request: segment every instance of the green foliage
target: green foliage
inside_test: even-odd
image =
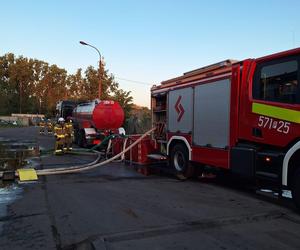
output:
[[[131,110],[129,113],[128,120],[127,118],[125,126],[127,134],[141,134],[147,131],[151,128],[151,110],[146,107],[141,107],[136,105],[132,105]]]
[[[92,100],[98,97],[98,91],[99,77],[101,74],[102,84],[102,100],[108,99],[117,100],[125,110],[126,118],[130,114],[132,99],[130,92],[120,89],[112,74],[105,70],[103,64],[101,72],[90,66],[83,72],[79,68],[75,74],[68,74],[66,70],[58,67],[57,65],[50,65],[46,62],[35,59],[29,59],[21,56],[17,57],[11,53],[0,56],[0,115],[9,115],[12,113],[41,113],[50,116],[54,116],[56,104],[59,100],[72,100],[85,101]]]

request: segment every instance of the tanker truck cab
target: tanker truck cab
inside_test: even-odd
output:
[[[300,207],[300,68],[300,48],[295,49],[255,59],[247,59],[242,61],[228,60],[184,73],[183,75],[163,82],[159,85],[154,85],[151,90],[152,121],[157,128],[153,135],[158,151],[169,159],[169,167],[173,168],[175,172],[188,177],[195,173],[199,174],[203,171],[204,165],[230,172],[238,176],[254,180],[259,183],[270,184],[280,190],[285,189],[291,189],[293,198],[297,206]]]

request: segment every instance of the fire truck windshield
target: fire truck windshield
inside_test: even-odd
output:
[[[299,88],[299,61],[296,59],[285,60],[285,61],[280,60],[265,63],[258,65],[255,75],[254,79],[253,88],[253,98],[262,100],[277,102],[294,104],[295,103],[300,103]]]

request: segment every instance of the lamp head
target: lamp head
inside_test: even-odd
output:
[[[85,45],[89,45],[85,42],[83,41],[80,41],[80,44]]]

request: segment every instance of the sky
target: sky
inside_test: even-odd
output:
[[[0,55],[10,52],[20,55],[46,61],[64,68],[70,73],[75,73],[78,68],[86,69],[88,65],[98,66],[99,57],[96,51],[91,48],[79,44],[80,39],[97,47],[103,56],[108,70],[115,75],[116,79],[124,90],[131,91],[136,104],[150,107],[150,89],[152,84],[158,84],[162,81],[181,75],[185,72],[227,59],[233,59],[242,60],[248,58],[255,58],[300,46],[300,1],[294,0],[253,0],[249,1],[219,0],[202,1],[182,0],[112,0],[108,1],[47,0],[39,1],[33,0],[12,0],[0,2]],[[123,79],[138,81],[143,83],[131,82]]]

